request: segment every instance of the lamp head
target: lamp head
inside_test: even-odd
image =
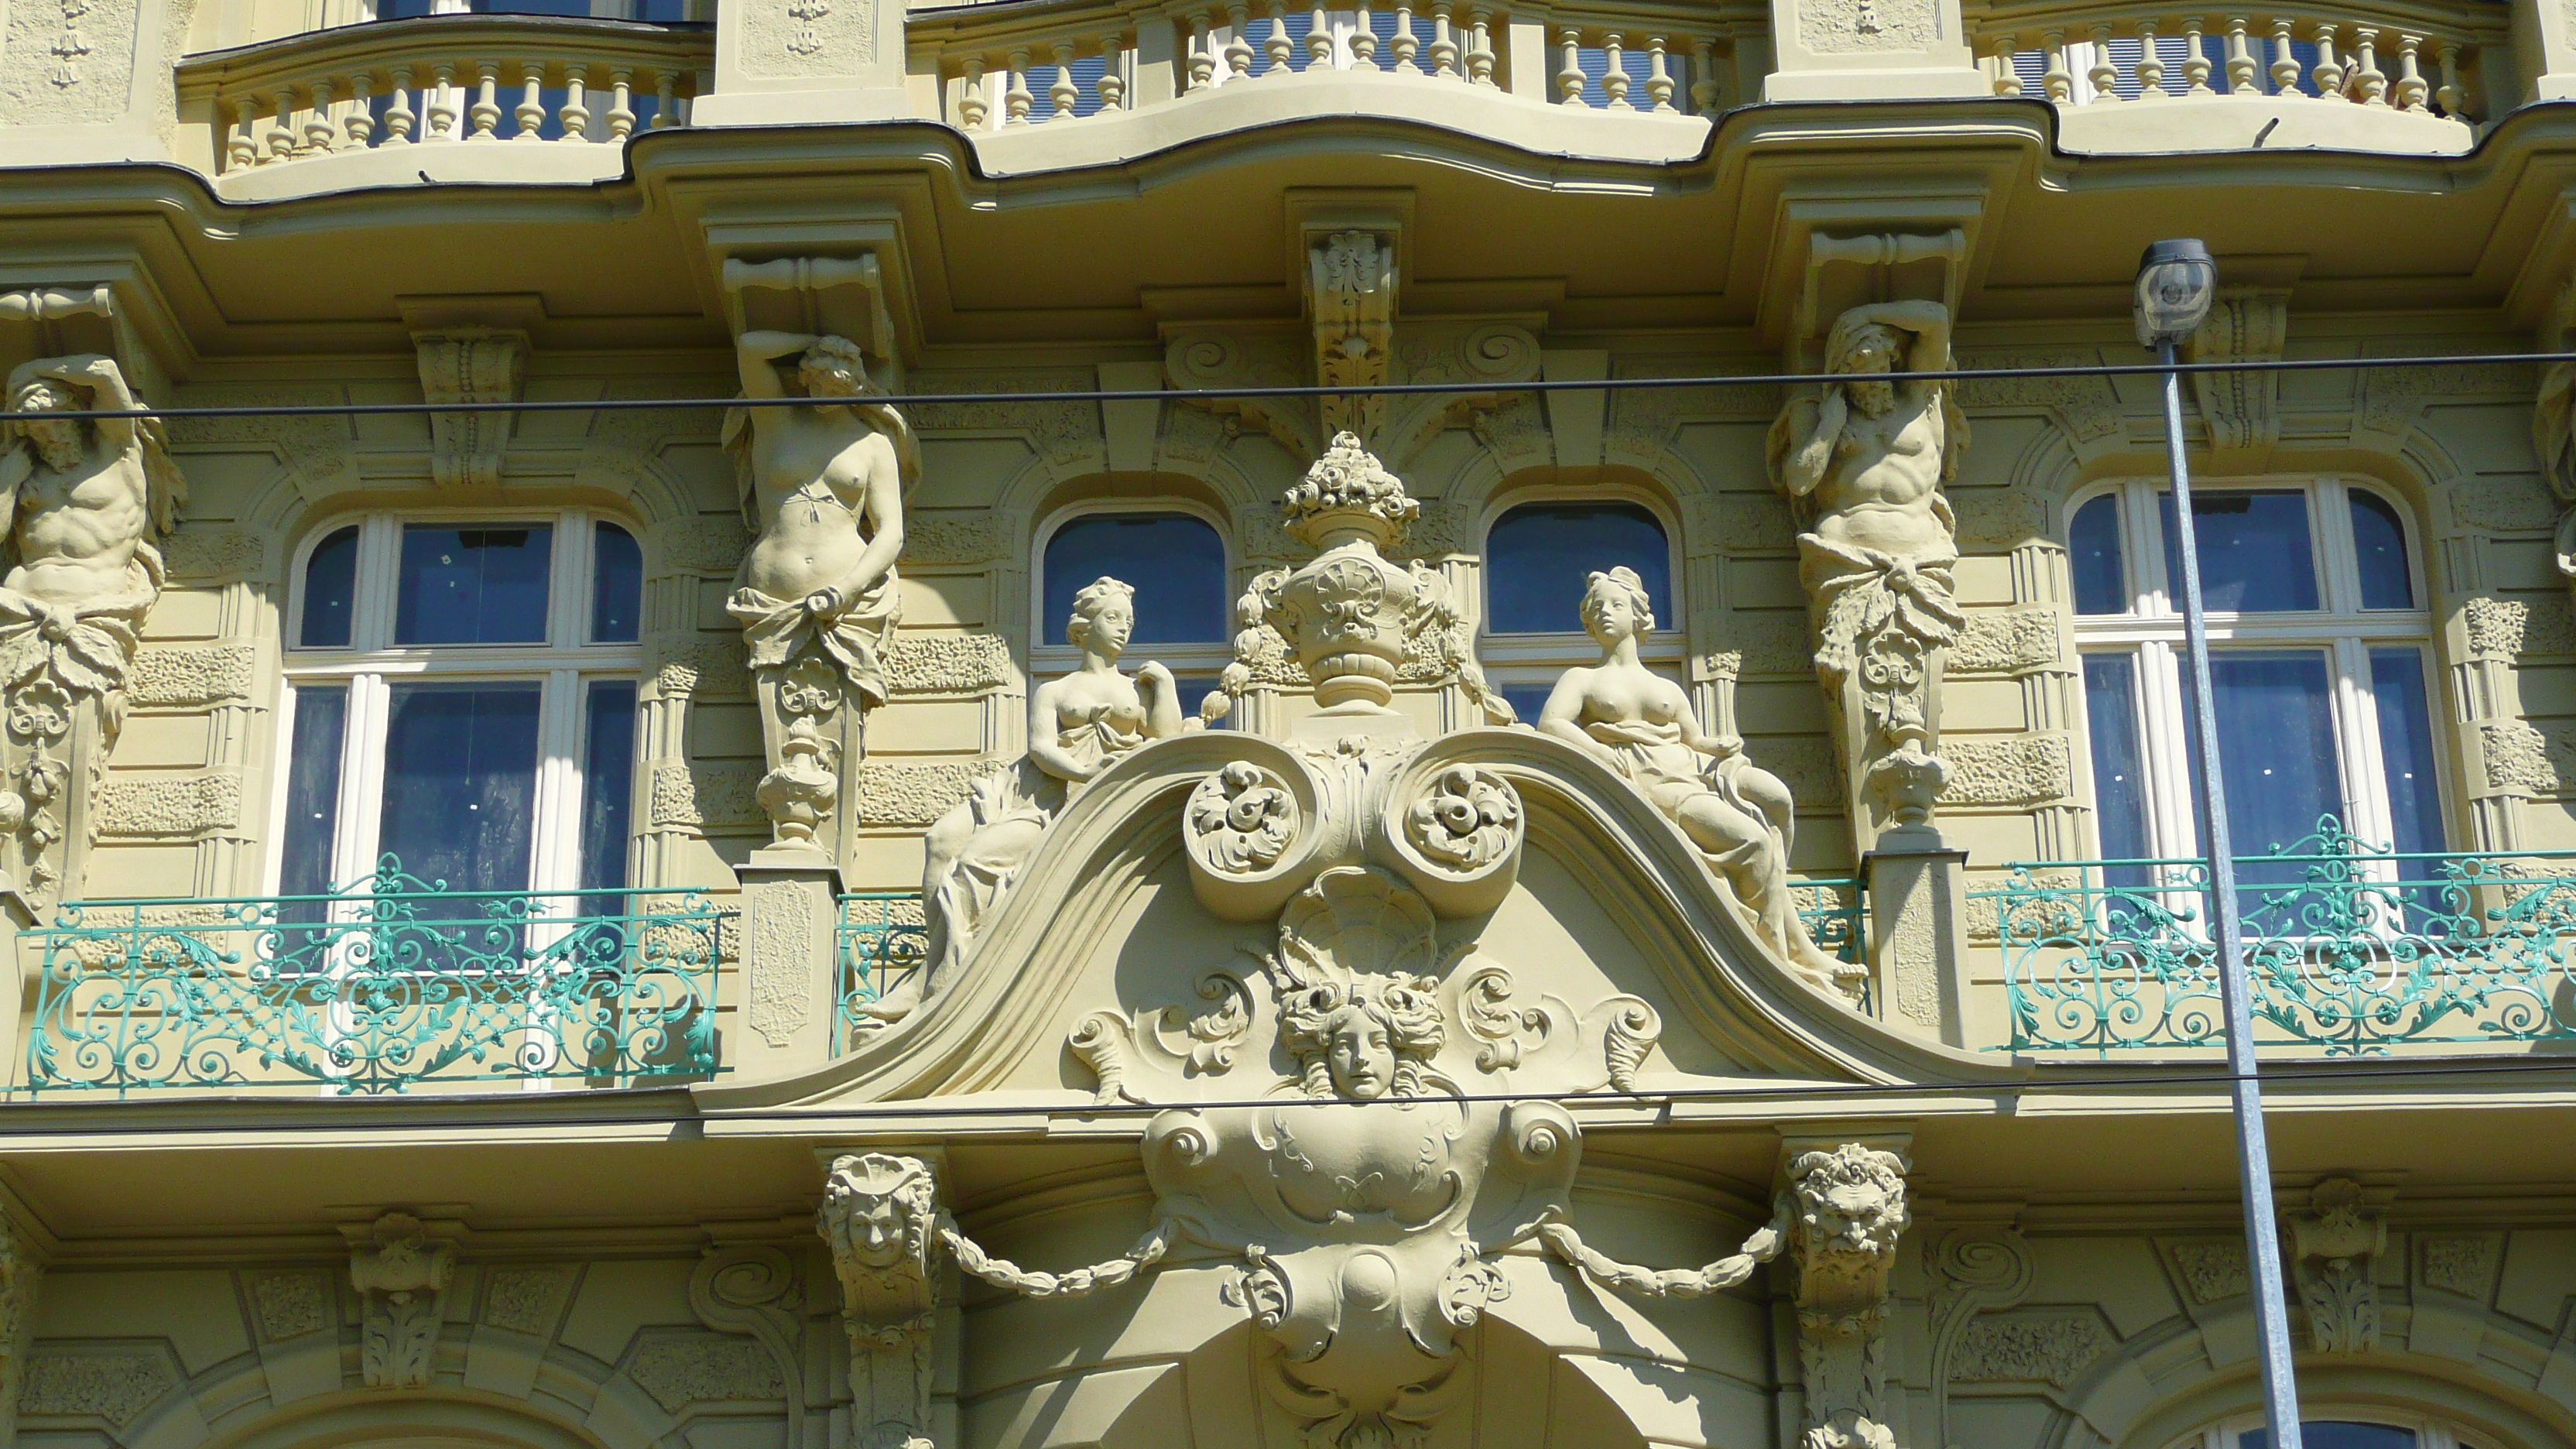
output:
[[[2140,345],[2151,350],[2167,342],[2178,344],[2195,332],[2210,312],[2216,292],[2216,263],[2205,245],[2195,238],[2159,241],[2145,248],[2136,280],[2133,314]]]

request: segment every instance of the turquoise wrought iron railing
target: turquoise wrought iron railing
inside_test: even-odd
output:
[[[2359,841],[2329,815],[2315,833],[2287,847],[2235,860],[2257,1044],[2300,1044],[2338,1055],[2379,1053],[2406,1043],[2490,1043],[2576,1040],[2576,977],[2569,960],[2576,938],[2576,851],[2410,854]],[[2099,1052],[2223,1045],[2224,1017],[2207,925],[2209,872],[2204,860],[2016,862],[2002,888],[1968,893],[1995,906],[2015,1050]]]
[[[852,893],[843,897],[837,935],[838,974],[837,1011],[830,1054],[840,1056],[860,1032],[874,1024],[866,1009],[925,962],[927,941],[920,894],[914,893]]]
[[[1856,878],[1793,879],[1792,887],[1801,903],[1799,914],[1812,940],[1823,950],[1850,964],[1865,962],[1865,886],[1863,880]]]
[[[63,904],[52,924],[21,933],[41,952],[40,984],[28,1042],[26,1086],[30,1091],[327,1086],[346,1096],[398,1093],[429,1082],[566,1078],[603,1086],[714,1073],[719,911],[702,895],[672,891],[508,892],[452,891],[409,875],[388,855],[374,875],[329,895],[213,900],[102,900]]]

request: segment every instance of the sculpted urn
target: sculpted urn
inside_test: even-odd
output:
[[[1377,713],[1389,709],[1422,585],[1413,572],[1383,556],[1399,544],[1420,507],[1353,433],[1340,433],[1285,500],[1289,533],[1319,550],[1318,556],[1276,582],[1272,615],[1313,682],[1318,704],[1335,713]]]

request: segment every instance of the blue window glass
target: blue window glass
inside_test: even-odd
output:
[[[2396,1426],[2355,1422],[2301,1420],[2300,1436],[2307,1449],[2417,1449],[2420,1440],[2414,1431]],[[2248,1430],[2238,1436],[2239,1449],[2269,1449],[2270,1439],[2268,1429]]]
[[[2290,849],[2313,834],[2322,815],[2344,816],[2327,659],[2321,652],[2224,650],[2210,656],[2218,737],[2232,850],[2238,859],[2237,880],[2249,887],[2300,880],[2304,867],[2295,862],[2261,866],[2245,858]],[[2187,670],[2184,675],[2185,710],[2195,708]]]
[[[2382,761],[2390,807],[2393,848],[2402,853],[2426,853],[2442,851],[2445,837],[2440,809],[2423,660],[2419,649],[2408,647],[2371,650],[2372,685]]]
[[[474,14],[513,14],[588,18],[591,14],[589,0],[466,0],[462,12]],[[378,0],[377,18],[387,20],[425,17],[438,12],[439,0]],[[458,9],[452,0],[448,0],[447,13],[457,13]]]
[[[1221,643],[1230,638],[1223,544],[1214,527],[1187,513],[1137,513],[1092,514],[1069,522],[1051,534],[1044,551],[1043,616],[1037,623],[1034,636],[1047,643],[1061,642],[1076,593],[1101,577],[1114,577],[1135,587],[1136,626],[1130,644]]]
[[[1678,627],[1671,596],[1669,545],[1663,527],[1650,511],[1630,503],[1541,503],[1512,508],[1498,520],[1488,534],[1486,558],[1487,632],[1499,634],[1570,632],[1580,630],[1580,604],[1589,573],[1623,565],[1635,570],[1645,585],[1659,629]]]
[[[2116,615],[2130,612],[2132,601],[2126,580],[2121,547],[2118,496],[2103,494],[2079,507],[2069,528],[2069,563],[2077,611],[2081,615]]]
[[[595,643],[634,642],[639,638],[641,591],[641,548],[631,534],[613,524],[601,523],[594,528],[594,563],[590,639]]]
[[[2135,654],[2088,653],[2082,656],[2097,824],[2101,854],[2104,859],[2137,859],[2149,856],[2146,785],[2139,734],[2136,679],[2137,661]],[[2136,884],[2124,877],[2113,880],[2113,884]]]
[[[1535,725],[1553,688],[1553,684],[1543,683],[1526,684],[1503,684],[1495,686],[1496,691],[1512,706],[1519,720]]]
[[[396,644],[540,643],[545,640],[552,528],[545,524],[460,528],[415,523],[403,529],[395,637]]]
[[[310,648],[348,648],[352,639],[354,588],[359,536],[359,529],[353,526],[335,531],[314,547],[306,561],[299,645]]]
[[[2363,607],[2367,609],[2404,609],[2414,605],[2404,528],[2396,507],[2384,497],[2355,488],[2348,493]]]
[[[534,786],[537,767],[540,685],[532,683],[472,684],[397,683],[390,688],[379,849],[398,858],[407,873],[455,891],[522,891],[530,885]]]
[[[2193,514],[2205,608],[2211,612],[2271,612],[2315,610],[2319,605],[2306,492],[2296,490],[2195,492]],[[2171,494],[2159,495],[2169,599],[2177,612],[2182,608],[2182,577]]]
[[[323,895],[333,889],[332,860],[336,835],[349,688],[346,684],[310,684],[295,688],[284,819],[282,823],[280,893],[289,896]]]
[[[600,680],[588,684],[585,703],[580,858],[580,885],[586,890],[610,891],[627,885],[628,841],[630,835],[637,685],[631,680]],[[605,895],[584,903],[584,915],[623,915],[623,896]]]

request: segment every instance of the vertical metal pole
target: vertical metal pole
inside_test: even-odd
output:
[[[2197,801],[2213,902],[2210,924],[2222,996],[2248,1255],[2271,1449],[2303,1449],[2274,1199],[2242,946],[2241,924],[2218,751],[2205,619],[2173,343],[2160,343],[2166,434],[2174,503],[2192,706],[2185,714],[2190,746],[2201,768]]]

